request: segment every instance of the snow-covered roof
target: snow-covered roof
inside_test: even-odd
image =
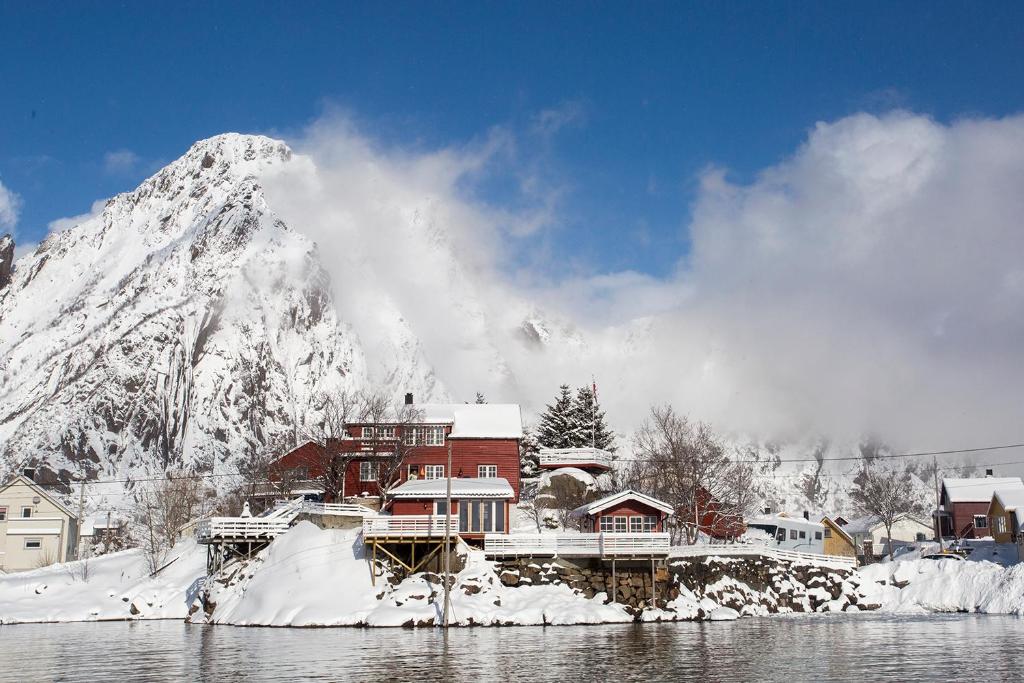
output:
[[[574,517],[589,516],[627,500],[635,500],[670,515],[674,511],[671,505],[653,497],[633,490],[628,489],[607,496],[574,509],[570,514]]]
[[[991,500],[996,490],[1024,489],[1024,484],[1020,477],[1007,477],[1003,478],[989,477],[982,478],[944,478],[941,482],[949,503],[977,502],[987,502]]]
[[[792,517],[785,514],[775,514],[771,515],[763,515],[746,520],[747,525],[783,526],[789,528],[818,530],[822,529],[824,525],[817,522],[813,522],[802,517]]]
[[[514,498],[514,492],[508,481],[503,478],[452,478],[452,498]],[[438,478],[436,479],[421,479],[408,481],[396,487],[389,492],[389,497],[403,499],[430,498],[446,498],[447,478]]]
[[[439,424],[452,425],[451,438],[510,439],[521,439],[523,434],[521,410],[519,404],[477,404],[414,404],[410,407],[416,412],[416,419],[411,421],[418,424]],[[390,411],[384,421],[401,422],[402,418],[394,411]]]
[[[1001,489],[995,491],[994,498],[998,500],[1003,509],[1009,512],[1020,509],[1024,510],[1024,487],[1019,488]]]
[[[103,515],[99,516],[86,518],[83,522],[79,533],[82,536],[94,536],[96,531],[104,531],[110,529],[119,530],[124,523],[117,518],[111,517],[108,527],[107,517]]]
[[[847,532],[851,534],[862,533],[869,533],[884,525],[879,516],[869,515],[852,519],[842,528]],[[908,514],[901,514],[896,516],[896,521],[907,520],[915,522],[923,527],[931,528],[930,524],[922,520],[916,518]]]

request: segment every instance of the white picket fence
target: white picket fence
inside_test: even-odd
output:
[[[212,541],[257,540],[263,540],[272,539],[288,530],[291,520],[283,518],[249,517],[213,517],[200,520],[196,527],[196,538],[199,543],[208,543]]]
[[[340,516],[365,517],[378,515],[378,513],[372,509],[362,505],[356,504],[324,503],[312,501],[304,501],[301,507],[301,511],[305,513]]]
[[[708,544],[699,544],[687,546],[673,546],[670,553],[671,558],[716,556],[723,557],[752,556],[761,556],[787,560],[846,566],[856,566],[856,559],[852,557],[820,554],[773,548],[766,546],[735,544],[712,545]]]
[[[668,555],[670,548],[669,533],[580,533],[576,534],[487,534],[484,538],[484,553],[489,556],[545,555],[564,556],[609,557]]]
[[[539,464],[543,467],[551,467],[585,465],[597,465],[608,468],[612,468],[613,454],[605,450],[595,448],[586,447],[582,448],[552,449],[543,448],[539,450]]]
[[[364,538],[399,537],[420,537],[443,536],[445,532],[445,516],[415,515],[382,515],[364,518],[362,529]],[[450,521],[449,532],[454,535],[459,533],[459,519],[454,517]]]

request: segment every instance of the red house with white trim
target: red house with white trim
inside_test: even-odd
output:
[[[572,517],[582,519],[582,532],[627,533],[656,533],[663,532],[665,519],[674,512],[671,505],[652,497],[633,490],[625,490],[605,497],[577,508],[570,513]]]
[[[416,418],[412,424],[397,425],[393,422],[357,423],[348,426],[346,437],[328,442],[328,448],[338,453],[360,454],[349,463],[344,476],[344,496],[379,496],[377,464],[381,458],[373,451],[391,439],[403,439],[409,448],[399,475],[399,485],[410,481],[433,480],[445,481],[449,445],[451,450],[453,480],[502,479],[512,491],[511,502],[518,502],[520,482],[519,442],[522,437],[522,421],[520,407],[516,404],[411,404]],[[306,443],[282,456],[274,466],[299,471],[297,479],[314,480],[323,474],[323,459],[316,444]],[[432,500],[428,495],[421,502]]]

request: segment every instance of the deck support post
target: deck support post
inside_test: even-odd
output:
[[[371,542],[372,550],[371,578],[371,585],[375,586],[376,573],[377,551],[377,545],[375,541]]]
[[[612,562],[612,603],[616,602],[617,598],[617,589],[616,566],[616,561],[613,557]]]
[[[655,564],[655,560],[652,555],[651,562],[651,577],[652,581],[651,594],[651,605],[656,608],[656,581]]]

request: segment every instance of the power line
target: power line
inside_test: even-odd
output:
[[[869,461],[877,459],[885,459],[932,456],[963,454],[990,451],[1011,449],[1024,447],[1024,443],[961,449],[900,453],[885,453],[877,454],[867,458],[862,455],[846,456],[831,458],[784,458],[776,460],[770,457],[763,459],[740,459],[730,461],[735,463],[754,464],[814,462]],[[655,458],[650,459],[646,458],[630,457],[616,459],[620,461],[630,461],[643,460],[649,462],[670,462],[672,461]],[[1005,464],[1021,464],[1019,463],[1001,463]]]

